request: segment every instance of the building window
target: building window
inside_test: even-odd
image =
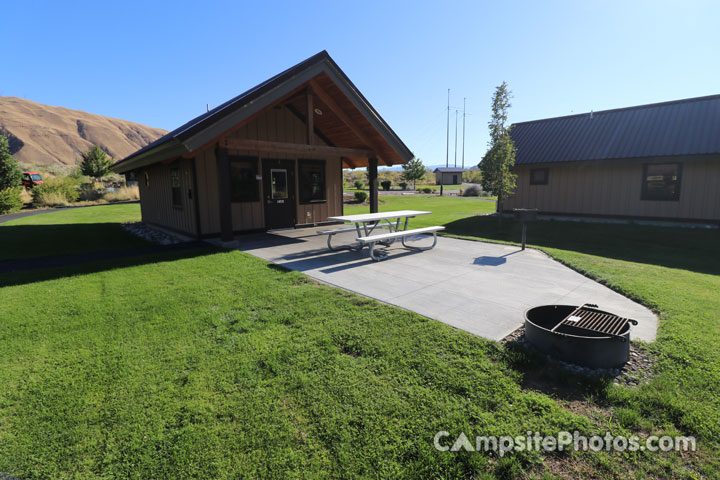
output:
[[[301,204],[326,202],[326,187],[325,172],[326,162],[322,160],[300,160],[298,166],[299,199]]]
[[[145,187],[149,187],[150,183],[149,175],[147,171],[145,171],[144,174],[144,179]]]
[[[258,158],[250,156],[229,156],[231,192],[231,202],[250,202],[259,201],[259,183],[257,179],[257,174]]]
[[[172,205],[175,207],[182,207],[182,196],[181,185],[180,172],[179,168],[171,168],[170,173],[171,184],[172,200]]]
[[[670,163],[668,164],[648,164],[644,165],[644,170],[641,200],[672,201],[679,201],[682,166],[680,163]]]
[[[532,169],[530,173],[530,185],[547,185],[549,177],[549,168],[542,168],[540,169]]]

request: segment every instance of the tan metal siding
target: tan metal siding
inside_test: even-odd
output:
[[[517,177],[517,188],[514,194],[505,201],[505,209],[520,208],[537,208],[541,211],[564,214],[648,217],[675,219],[720,220],[720,159],[700,158],[658,159],[648,160],[620,160],[567,165],[556,165],[552,164],[516,168]],[[683,164],[680,201],[641,201],[643,166],[647,163],[670,163],[679,162]],[[530,185],[529,181],[531,168],[549,168],[548,185]]]
[[[141,200],[141,212],[143,221],[189,234],[196,235],[196,220],[194,198],[190,198],[189,192],[193,190],[193,195],[197,194],[194,190],[193,174],[191,160],[182,159],[171,164],[156,164],[138,171],[138,182]],[[180,173],[182,200],[182,207],[173,207],[172,202],[172,196],[170,172],[171,168],[179,168]],[[145,175],[146,171],[149,177],[149,185],[145,185]]]

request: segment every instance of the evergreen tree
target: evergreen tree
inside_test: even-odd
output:
[[[22,179],[22,171],[19,166],[10,153],[9,143],[8,138],[4,135],[0,135],[0,190],[20,186]]]
[[[82,159],[80,167],[83,174],[94,178],[101,178],[105,176],[109,173],[109,168],[113,163],[113,159],[106,154],[98,145],[94,145],[91,149],[82,154]]]

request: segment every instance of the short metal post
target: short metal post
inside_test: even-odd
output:
[[[522,224],[522,250],[525,250],[526,244],[526,224],[524,221]]]

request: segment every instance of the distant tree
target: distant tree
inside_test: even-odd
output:
[[[22,181],[22,171],[19,166],[10,153],[9,142],[8,138],[4,135],[0,135],[0,190],[20,186]]]
[[[484,190],[498,196],[497,207],[499,214],[499,228],[502,229],[502,220],[503,202],[507,195],[512,194],[516,187],[516,176],[511,170],[515,162],[516,150],[510,134],[510,128],[506,126],[508,111],[511,106],[510,100],[511,94],[506,81],[495,89],[492,102],[492,111],[491,120],[488,124],[490,136],[489,148],[479,165],[482,176],[481,182]]]
[[[413,189],[415,189],[415,181],[424,179],[426,174],[426,169],[422,162],[419,158],[413,158],[407,163],[402,165],[403,171],[402,175],[402,179],[413,183]]]
[[[105,176],[110,172],[109,168],[113,163],[113,159],[106,154],[98,145],[94,145],[91,149],[82,154],[82,160],[80,166],[82,174],[95,178],[101,178]]]
[[[355,180],[354,183],[354,185],[357,190],[360,190],[364,187],[364,183],[363,182],[359,180]]]
[[[385,191],[389,191],[391,187],[392,183],[393,182],[389,180],[385,180],[381,182],[381,186]]]

